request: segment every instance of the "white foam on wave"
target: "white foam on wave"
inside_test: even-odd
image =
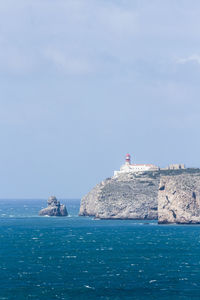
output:
[[[65,256],[68,258],[76,258],[78,256]]]
[[[92,289],[94,290],[95,288],[88,285],[84,285],[85,288]]]
[[[152,283],[158,281],[156,280],[150,280],[149,283]]]

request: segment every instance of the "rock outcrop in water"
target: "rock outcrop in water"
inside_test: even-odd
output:
[[[109,178],[99,184],[94,188],[82,199],[80,209],[79,215],[84,216],[93,216],[102,219],[157,219],[157,197],[160,179],[160,172],[146,172],[144,173],[132,173],[122,174],[117,177]]]
[[[183,174],[176,176],[165,176],[161,178],[158,197],[158,222],[161,224],[173,223],[184,224],[200,223],[200,172],[195,174]]]
[[[67,210],[65,205],[61,204],[60,203],[55,196],[51,196],[47,201],[48,207],[41,210],[40,209],[39,215],[42,216],[67,216],[68,214]]]

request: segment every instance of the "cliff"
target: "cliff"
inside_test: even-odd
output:
[[[82,198],[79,215],[84,216],[93,216],[97,218],[104,219],[158,219],[159,223],[200,223],[200,169],[182,169],[180,170],[164,170],[151,172],[137,173],[129,173],[121,174],[117,177],[108,178],[92,189],[87,195]]]
[[[192,173],[188,173],[182,174],[175,176],[167,176],[161,177],[158,196],[158,222],[161,224],[173,223],[184,224],[200,223],[200,171],[196,169],[196,172]]]
[[[144,173],[132,173],[122,174],[117,177],[109,178],[99,184],[94,188],[82,199],[80,209],[79,215],[84,216],[93,216],[102,219],[157,219],[157,198],[160,179],[160,172],[146,172]]]

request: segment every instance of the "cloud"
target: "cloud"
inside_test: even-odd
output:
[[[177,61],[177,63],[182,64],[184,64],[192,62],[198,64],[200,64],[200,55],[195,54],[188,57],[184,58],[179,58]]]
[[[8,0],[0,4],[0,72],[31,74],[32,73],[39,74],[52,71],[55,75],[62,74],[78,75],[91,74],[111,76],[127,76],[132,80],[134,76],[143,76],[142,80],[160,76],[160,69],[164,78],[170,61],[179,55],[187,43],[190,53],[195,53],[194,45],[198,38],[198,33],[194,29],[199,27],[200,22],[196,12],[199,5],[196,1],[196,9],[189,10],[189,5],[185,3],[185,8],[180,8],[176,0],[160,5],[159,0],[151,1],[143,0],[139,1],[89,0],[41,0],[19,0],[17,6],[13,0]],[[190,58],[180,58],[177,63],[182,64],[189,62],[200,63],[200,56],[193,54]],[[190,20],[186,24],[185,19]]]
[[[127,5],[117,3],[113,1],[89,1],[71,0],[67,1],[61,0],[56,1],[48,0],[29,0],[31,1],[20,0],[16,6],[14,0],[8,0],[6,3],[0,4],[0,66],[4,66],[0,71],[30,73],[34,69],[35,72],[40,72],[44,65],[49,70],[53,65],[56,66],[57,72],[64,72],[68,74],[87,74],[99,69],[103,70],[109,68],[107,58],[117,58],[116,62],[121,59],[127,58],[132,56],[132,51],[130,51],[130,38],[138,33],[138,15],[136,10]],[[100,68],[93,67],[99,64]],[[49,62],[49,67],[45,64]]]

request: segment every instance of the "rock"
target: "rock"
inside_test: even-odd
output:
[[[163,170],[139,173],[125,173],[107,179],[103,181],[90,191],[87,195],[82,198],[79,215],[84,216],[93,216],[102,219],[158,219],[158,205],[159,207],[159,223],[169,223],[173,222],[182,223],[197,223],[199,218],[199,204],[200,169],[179,169],[177,170]],[[166,195],[167,196],[171,204],[166,206]],[[173,190],[172,185],[177,186],[177,188]],[[172,210],[175,205],[178,210]],[[158,188],[159,190],[159,198],[158,195]],[[168,212],[170,208],[172,211]]]
[[[93,216],[102,219],[157,219],[157,198],[160,179],[160,172],[145,172],[143,173],[132,173],[122,174],[117,177],[109,178],[99,184],[89,192],[86,196],[82,198],[79,215],[84,216]]]
[[[165,176],[161,178],[158,196],[158,222],[161,224],[175,223],[182,224],[189,224],[200,223],[200,171],[195,174],[183,174],[175,176]]]
[[[67,210],[65,205],[61,204],[60,203],[55,196],[50,196],[47,202],[48,206],[48,207],[41,210],[40,209],[39,215],[42,216],[67,216],[68,214]]]

